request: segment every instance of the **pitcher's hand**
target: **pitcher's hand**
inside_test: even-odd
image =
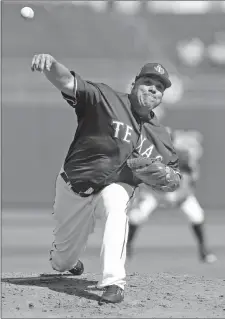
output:
[[[52,65],[55,61],[54,57],[53,57],[49,54],[37,54],[36,56],[35,54],[32,60],[31,69],[32,71],[36,71],[43,72],[45,70],[51,71],[50,70]]]

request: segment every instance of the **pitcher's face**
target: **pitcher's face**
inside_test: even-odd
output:
[[[134,102],[132,106],[135,108],[136,112],[143,115],[147,114],[161,103],[163,95],[165,88],[163,84],[158,77],[153,75],[154,76],[144,76],[140,78],[135,82],[131,92],[132,99]]]

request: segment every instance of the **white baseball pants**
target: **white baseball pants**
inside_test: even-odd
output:
[[[104,227],[100,257],[101,270],[102,276],[98,283],[99,288],[114,284],[124,289],[125,281],[125,270],[126,248],[128,229],[127,206],[133,193],[133,188],[127,184],[121,183],[114,183],[106,187],[97,194],[86,197],[81,197],[73,192],[70,187],[62,178],[59,173],[56,182],[56,192],[53,210],[53,214],[56,224],[53,234],[54,239],[50,253],[50,259],[53,269],[62,272],[69,270],[75,266],[81,254],[86,247],[89,235],[93,232],[95,226],[96,218],[100,218],[103,222]]]

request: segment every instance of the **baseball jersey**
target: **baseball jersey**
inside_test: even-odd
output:
[[[107,85],[102,83],[96,83],[84,80],[77,74],[71,71],[74,77],[74,97],[69,96],[62,92],[63,97],[75,110],[77,117],[77,127],[74,138],[69,148],[64,164],[64,170],[68,177],[74,189],[87,194],[96,191],[114,182],[125,182],[136,187],[137,181],[126,164],[127,158],[140,156],[151,157],[160,157],[163,162],[178,170],[178,159],[169,135],[165,128],[160,125],[153,111],[148,119],[140,119],[133,109],[128,94],[117,92]]]

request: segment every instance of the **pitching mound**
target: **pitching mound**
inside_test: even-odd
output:
[[[88,273],[78,277],[70,275],[59,275],[55,273],[47,274],[38,274],[4,273],[2,276],[2,318],[117,318],[206,318],[224,318],[225,314],[225,280],[220,279],[210,280],[203,277],[198,277],[186,275],[181,276],[165,273],[161,273],[153,276],[134,273],[127,276],[127,283],[124,302],[115,305],[111,304],[98,305],[98,301],[102,291],[96,288],[97,280],[98,276]]]

